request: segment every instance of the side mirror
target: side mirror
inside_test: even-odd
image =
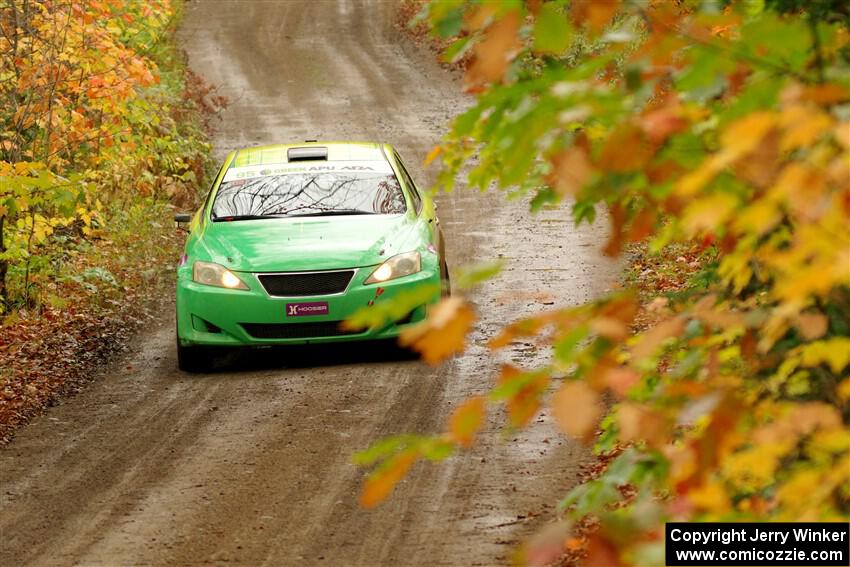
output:
[[[192,213],[175,213],[174,218],[175,222],[179,224],[183,223],[187,223],[191,222],[192,217]]]

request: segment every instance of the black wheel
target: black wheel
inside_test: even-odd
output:
[[[441,297],[451,297],[451,285],[450,276],[447,264],[444,258],[441,263],[440,271],[441,279]]]
[[[208,371],[211,366],[211,354],[207,348],[195,346],[185,346],[180,344],[178,339],[177,346],[177,351],[178,365],[179,369],[186,372],[197,373]]]

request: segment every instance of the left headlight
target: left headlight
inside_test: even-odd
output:
[[[373,271],[371,275],[365,280],[364,284],[378,283],[417,273],[421,270],[421,257],[419,252],[414,251],[397,255],[390,258]]]
[[[248,286],[237,276],[225,267],[215,263],[196,261],[193,265],[193,281],[201,284],[232,289],[249,290]]]

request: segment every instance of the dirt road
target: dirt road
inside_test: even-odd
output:
[[[176,370],[172,312],[139,339],[135,350],[82,393],[31,424],[0,455],[0,566],[41,565],[491,565],[507,563],[512,543],[552,516],[550,505],[569,487],[585,454],[581,448],[555,436],[548,416],[512,441],[501,436],[495,414],[479,446],[438,466],[419,464],[388,501],[373,512],[360,510],[355,501],[363,472],[349,464],[352,452],[394,432],[438,432],[455,403],[487,387],[499,363],[482,346],[500,323],[545,307],[541,303],[573,304],[605,289],[616,276],[615,268],[596,257],[605,229],[574,228],[565,211],[548,212],[533,220],[522,203],[506,204],[500,195],[459,191],[438,197],[452,266],[495,256],[508,260],[509,270],[473,294],[480,318],[469,352],[435,371],[415,361],[394,359],[380,348],[293,350],[245,354],[210,375],[185,375]],[[192,0],[181,32],[193,68],[232,99],[215,142],[218,155],[238,146],[311,138],[377,140],[395,143],[421,183],[429,179],[416,164],[440,137],[447,119],[467,102],[456,80],[392,28],[393,3],[336,1]],[[530,345],[518,344],[506,355],[522,366],[538,355]],[[521,289],[542,295],[513,295]]]

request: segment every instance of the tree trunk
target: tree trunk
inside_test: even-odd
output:
[[[8,269],[8,261],[3,256],[6,250],[4,238],[4,226],[6,217],[3,214],[0,218],[0,313],[6,313],[8,310],[8,300],[6,282],[6,277]]]

